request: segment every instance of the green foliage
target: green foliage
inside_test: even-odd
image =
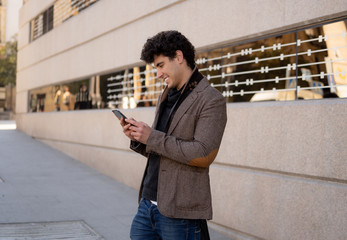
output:
[[[10,41],[5,44],[4,46],[0,46],[0,85],[6,85],[10,83],[15,84],[16,82],[16,75],[17,55],[17,42],[15,39],[14,41]]]

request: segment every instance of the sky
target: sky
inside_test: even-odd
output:
[[[7,17],[6,24],[6,41],[9,41],[17,32],[18,34],[18,28],[19,20],[18,22],[19,16],[19,10],[22,5],[22,0],[7,0],[7,14],[6,19]]]

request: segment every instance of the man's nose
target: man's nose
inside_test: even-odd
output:
[[[162,76],[162,75],[161,71],[157,70],[157,78],[161,78]]]

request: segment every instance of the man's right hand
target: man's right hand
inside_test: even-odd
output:
[[[125,121],[123,116],[120,121],[120,123],[123,129],[123,133],[130,139],[134,141],[136,141],[136,139],[131,135],[132,131],[131,129],[130,131],[130,128],[131,124],[126,122]],[[130,119],[134,120],[133,118]]]

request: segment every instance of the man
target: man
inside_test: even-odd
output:
[[[185,36],[176,31],[164,31],[147,40],[142,50],[141,59],[148,63],[152,63],[157,70],[157,77],[163,79],[167,85],[159,99],[152,128],[145,123],[131,119],[121,119],[124,133],[131,139],[131,149],[149,158],[148,159],[140,190],[138,211],[132,223],[130,235],[132,239],[161,239],[165,240],[178,239],[200,239],[200,225],[207,219],[212,219],[211,195],[209,177],[209,166],[216,157],[221,141],[226,122],[226,104],[222,94],[209,85],[208,80],[195,68],[195,49]]]

